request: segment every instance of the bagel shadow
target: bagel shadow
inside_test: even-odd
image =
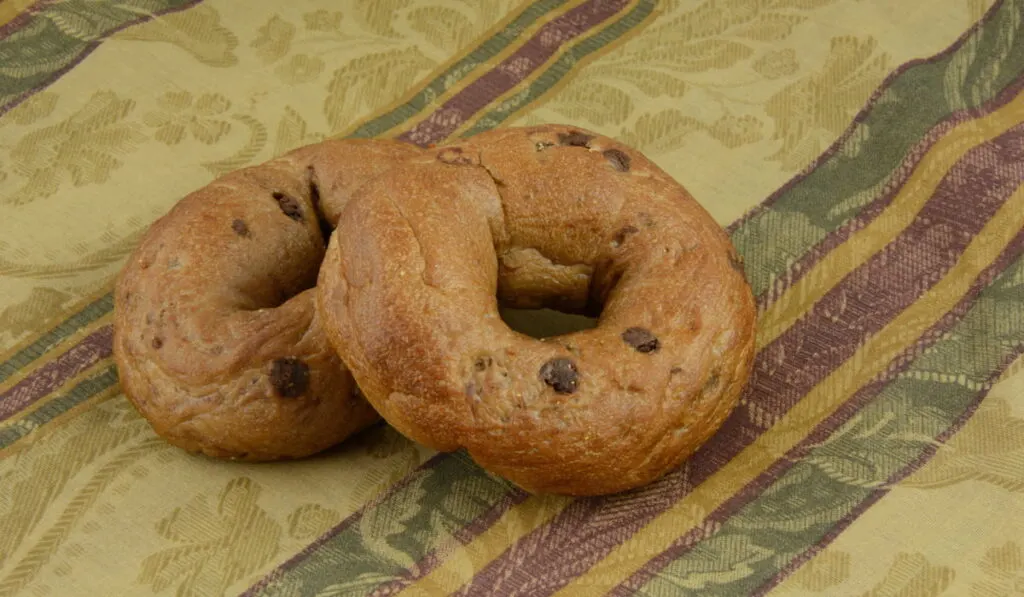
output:
[[[548,308],[528,309],[499,307],[499,313],[503,321],[513,330],[537,339],[555,337],[589,329],[597,328],[598,323],[597,318],[579,314],[568,313]]]

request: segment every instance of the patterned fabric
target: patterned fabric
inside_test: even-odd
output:
[[[963,595],[978,597],[1024,594],[1024,14],[1024,0],[357,0],[342,3],[325,0],[0,0],[0,595],[560,595]],[[436,454],[379,425],[315,459],[268,465],[227,463],[189,456],[158,439],[121,394],[111,357],[111,280],[147,226],[183,195],[223,173],[327,136],[380,136],[433,144],[498,126],[572,122],[633,144],[685,184],[728,230],[741,253],[759,305],[759,348],[752,382],[734,416],[696,456],[658,483],[627,494],[583,500],[528,495],[481,470],[462,454]]]

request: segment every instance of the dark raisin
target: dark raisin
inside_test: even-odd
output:
[[[594,137],[581,132],[575,131],[568,133],[560,133],[558,137],[561,145],[581,147],[589,147],[589,143]]]
[[[163,345],[163,340],[159,337],[154,337],[151,342],[151,346],[155,349],[161,349]]]
[[[535,143],[535,150],[539,152],[545,150],[545,149],[554,145],[554,143],[547,141],[539,141]]]
[[[242,237],[249,237],[250,235],[249,229],[244,221],[240,219],[235,219],[232,223],[232,230],[238,235]]]
[[[631,225],[627,225],[617,232],[613,240],[613,245],[617,247],[624,243],[627,237],[640,231],[637,228]]]
[[[649,353],[657,351],[660,347],[660,341],[649,330],[639,327],[630,327],[621,334],[622,339],[640,353]]]
[[[300,396],[306,391],[309,383],[309,366],[300,359],[292,357],[275,359],[271,364],[270,375],[270,382],[275,391],[282,397],[293,398]]]
[[[493,359],[490,357],[481,357],[475,361],[474,365],[475,371],[483,371],[489,367],[493,364]]]
[[[631,159],[629,155],[618,149],[609,149],[602,152],[602,154],[611,164],[615,169],[621,172],[627,172],[630,168]]]
[[[569,394],[573,393],[577,390],[578,382],[578,372],[575,364],[572,360],[562,357],[558,357],[548,361],[540,368],[540,376],[541,380],[560,394]]]
[[[303,216],[301,208],[297,200],[278,191],[275,191],[272,195],[277,202],[281,210],[287,217],[300,222],[303,220]]]

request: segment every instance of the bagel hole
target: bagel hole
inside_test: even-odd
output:
[[[587,315],[566,312],[548,308],[527,309],[523,308],[499,307],[499,313],[504,323],[515,331],[537,339],[549,338],[573,333],[598,327],[598,318]]]

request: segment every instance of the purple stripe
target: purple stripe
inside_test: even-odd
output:
[[[848,143],[850,139],[867,118],[876,105],[898,78],[908,71],[918,66],[935,63],[948,57],[957,51],[989,21],[998,13],[1005,0],[996,0],[985,14],[950,45],[940,53],[924,58],[912,60],[902,64],[885,78],[855,117],[842,135],[800,173],[795,176],[766,199],[728,226],[727,230],[730,234],[751,219],[771,207],[777,200],[799,184],[838,153]]]
[[[246,590],[240,597],[253,597],[264,591],[271,584],[276,581],[312,555],[333,538],[361,520],[365,513],[379,506],[408,485],[419,476],[434,468],[444,459],[451,456],[444,453],[438,453],[433,456],[400,480],[390,486],[383,492],[375,498],[366,503],[356,511],[300,551],[295,554]]]
[[[398,136],[398,139],[423,146],[440,141],[448,136],[473,115],[491,103],[502,94],[511,89],[539,68],[564,45],[611,17],[628,5],[628,0],[592,0],[571,10],[541,27],[536,34],[513,54],[462,90],[410,130]]]
[[[66,65],[55,71],[32,89],[21,94],[6,103],[0,106],[0,117],[33,95],[45,89],[83,61],[104,42],[102,38],[86,44],[80,53]],[[204,0],[190,0],[180,5],[155,12],[124,23],[104,33],[102,37],[106,38],[132,26],[153,20],[153,18],[185,10],[201,3]],[[35,18],[35,15],[30,15],[30,18]],[[0,29],[0,35],[4,31]]]
[[[0,27],[0,39],[7,37],[31,21],[33,16],[47,5],[52,3],[56,0],[39,0],[20,12],[12,19]]]
[[[624,597],[637,591],[668,564],[689,552],[697,543],[714,535],[724,522],[756,498],[767,488],[873,400],[892,381],[909,368],[912,362],[937,342],[966,315],[981,293],[995,278],[1024,254],[1024,230],[1011,241],[998,258],[977,277],[963,298],[912,345],[895,357],[885,372],[863,387],[818,425],[802,440],[761,474],[705,518],[701,525],[675,540],[670,547],[655,557],[609,593],[609,597]],[[939,441],[945,441],[945,435],[939,435]]]
[[[827,235],[816,245],[788,267],[758,299],[758,307],[762,310],[780,297],[786,290],[797,282],[829,253],[871,223],[889,206],[926,155],[948,133],[965,122],[983,117],[1000,109],[1011,102],[1024,88],[1024,76],[1013,82],[997,95],[977,108],[958,110],[932,128],[926,135],[907,155],[890,177],[880,195],[855,216]]]
[[[1006,369],[1024,353],[1024,344],[1020,344],[988,378],[969,406],[953,424],[937,437],[935,442],[927,445],[915,460],[889,478],[883,487],[874,491],[825,534],[820,541],[792,560],[773,577],[753,593],[753,597],[760,597],[766,594],[799,568],[829,545],[858,518],[890,492],[891,488],[921,468],[933,458],[940,446],[944,444],[955,434],[960,431],[977,410],[996,382]]]
[[[545,526],[530,533],[477,574],[460,593],[465,595],[502,594],[548,595],[599,560],[665,508],[685,495],[687,487],[699,485],[757,438],[870,337],[943,277],[969,243],[1018,186],[1024,174],[1024,123],[993,140],[969,151],[947,174],[930,200],[895,240],[824,295],[804,317],[756,356],[754,371],[742,403],[756,405],[758,409],[740,407],[711,440],[691,459],[689,471],[672,473],[664,482],[675,490],[669,502],[657,508],[608,512],[613,501],[600,499],[576,501]],[[963,197],[972,198],[972,210],[963,210]],[[645,505],[645,493],[640,492],[633,503]]]
[[[56,359],[46,364],[0,395],[0,421],[4,421],[59,388],[69,379],[77,375],[100,360],[111,356],[113,332],[112,325],[106,325],[93,332]]]
[[[453,532],[455,542],[431,550],[410,569],[405,570],[402,577],[380,585],[372,591],[372,595],[394,595],[426,576],[440,566],[457,547],[467,545],[501,518],[510,509],[526,500],[529,494],[524,491],[516,489],[505,496],[485,513],[466,526]]]

